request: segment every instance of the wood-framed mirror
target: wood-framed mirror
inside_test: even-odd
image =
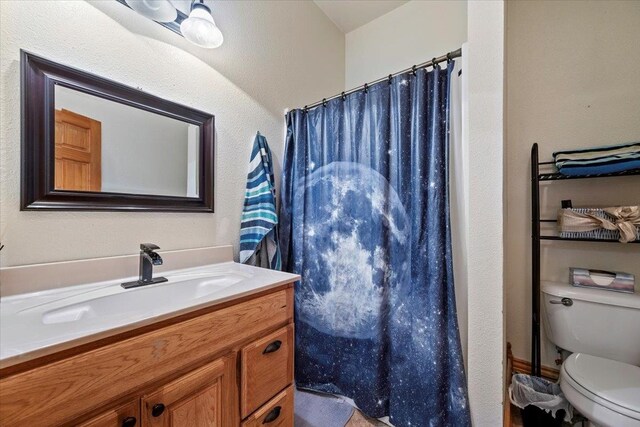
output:
[[[21,210],[173,211],[178,212],[214,212],[214,116],[119,83],[21,51],[21,120],[22,134],[21,157]]]

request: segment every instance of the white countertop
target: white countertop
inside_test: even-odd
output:
[[[298,280],[298,275],[259,268],[231,262],[225,262],[198,267],[164,272],[160,275],[167,278],[168,282],[127,289],[121,288],[120,283],[137,280],[137,277],[127,277],[109,281],[5,297],[0,299],[0,360],[4,366],[26,360],[31,353],[50,354],[73,345],[108,336],[119,332],[262,291]]]

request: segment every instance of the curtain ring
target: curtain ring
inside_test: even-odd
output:
[[[308,113],[308,107],[309,106],[305,105],[303,110],[305,114]]]
[[[435,69],[437,65],[436,59],[435,56],[432,60],[432,64],[431,64],[433,68],[434,69]]]
[[[451,63],[452,59],[451,58],[451,54],[450,52],[446,54],[447,62],[448,64]]]
[[[412,74],[415,76],[416,76],[416,65],[413,65],[411,69]]]
[[[346,97],[344,90],[341,94],[341,98],[343,101],[347,98]]]
[[[366,82],[364,85],[364,93],[367,93],[368,89],[368,85]]]
[[[392,74],[389,74],[388,79],[388,83],[391,84],[392,84],[392,76],[393,78]]]
[[[326,98],[323,98],[322,103],[323,107],[326,107],[327,106],[327,102]]]

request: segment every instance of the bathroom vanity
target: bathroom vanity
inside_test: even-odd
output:
[[[293,426],[293,283],[299,276],[228,263],[164,273],[169,282],[136,289],[122,289],[116,281],[35,293],[29,299],[19,295],[2,299],[2,357],[0,368],[0,420],[3,425],[112,427],[155,426]]]

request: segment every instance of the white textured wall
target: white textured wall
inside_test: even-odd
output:
[[[346,87],[351,88],[426,61],[459,48],[467,39],[467,0],[435,0],[431,1],[413,0],[370,22],[346,34]]]
[[[531,269],[529,156],[532,143],[538,142],[542,160],[551,160],[552,152],[556,150],[640,141],[640,27],[640,1],[574,2],[539,1],[535,2],[509,2],[507,16],[507,118],[507,203],[506,246],[507,340],[511,342],[514,357],[530,360]],[[564,242],[542,244],[542,279],[568,282],[568,268],[572,266],[631,272],[640,278],[640,245],[621,246],[617,244]],[[572,199],[574,206],[598,206],[640,203],[640,181],[636,176],[622,179],[558,182],[542,185],[543,217],[554,218],[562,199]],[[543,364],[554,367],[554,346],[543,337]]]
[[[468,369],[469,389],[472,420],[475,426],[502,426],[504,339],[503,292],[503,237],[510,238],[503,234],[503,178],[504,42],[504,1],[470,1],[468,5],[468,42],[467,69],[462,71],[468,73],[468,134],[469,174],[468,299]]]
[[[151,21],[146,20],[115,1],[88,3],[81,1],[1,1],[0,9],[0,238],[5,247],[0,254],[2,266],[136,253],[138,242],[155,242],[164,249],[190,248],[231,243],[237,246],[244,185],[251,144],[257,129],[267,136],[275,154],[278,174],[283,144],[283,112],[285,108],[300,106],[341,90],[344,86],[344,36],[312,2],[284,1],[260,2],[216,2],[214,17],[225,35],[225,44],[219,49],[206,51],[193,46],[180,37]],[[76,67],[214,114],[216,118],[215,214],[94,212],[19,212],[20,147],[19,48]]]

